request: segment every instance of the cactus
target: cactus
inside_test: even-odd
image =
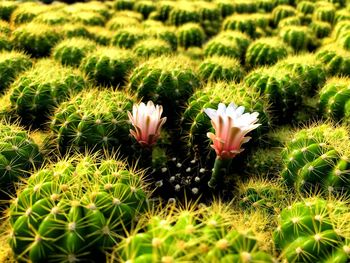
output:
[[[338,44],[343,48],[350,51],[350,30],[347,31],[341,32],[340,33],[338,37],[337,36],[336,43]]]
[[[135,45],[134,49],[133,49],[137,56],[147,58],[153,56],[160,56],[169,54],[173,51],[169,43],[164,40],[160,39],[147,39],[139,42]]]
[[[251,42],[251,39],[246,34],[239,32],[226,31],[221,33],[215,37],[208,41],[204,48],[205,56],[225,56],[242,60],[243,61],[247,49]]]
[[[13,183],[16,183],[28,175],[22,171],[28,172],[33,169],[39,168],[43,160],[43,157],[38,146],[24,129],[16,125],[11,125],[2,121],[0,124],[0,136],[1,140],[0,155],[0,168],[1,174],[0,181],[0,185],[3,190],[2,197],[4,192],[7,194],[11,194],[15,188]]]
[[[74,22],[82,23],[83,24],[89,26],[104,26],[104,25],[106,22],[106,18],[99,14],[95,12],[91,11],[82,11],[80,12],[74,12]]]
[[[223,22],[223,30],[234,30],[242,32],[247,34],[251,37],[254,38],[256,34],[256,29],[257,25],[253,15],[240,14],[236,15],[237,14],[227,17]]]
[[[233,14],[235,11],[234,3],[232,1],[228,0],[216,0],[215,2],[220,10],[222,18],[225,18]]]
[[[177,5],[170,11],[168,21],[170,25],[179,26],[189,22],[200,22],[200,16],[198,10],[192,5],[186,2],[183,4],[179,4]]]
[[[326,83],[319,92],[319,108],[320,112],[324,117],[332,119],[336,121],[344,121],[350,124],[350,79],[343,77],[334,77],[329,79],[328,79]]]
[[[260,66],[265,65],[270,65],[274,64],[279,60],[287,56],[289,50],[284,46],[283,42],[282,42],[276,38],[261,38],[251,43],[252,44],[248,48],[246,54],[245,63],[246,61],[247,66],[252,67]]]
[[[220,8],[216,5],[212,3],[204,2],[198,2],[200,3],[198,6],[198,10],[200,17],[200,22],[202,27],[204,31],[207,36],[211,36],[216,35],[219,31],[221,26],[222,20]]]
[[[0,33],[0,51],[10,51],[12,49],[12,45],[11,42],[6,34],[2,33]]]
[[[65,38],[81,37],[84,38],[92,38],[92,37],[88,30],[84,25],[77,23],[73,24],[66,24],[62,26],[60,30]]]
[[[89,36],[88,38],[92,39],[94,41],[98,44],[104,46],[110,46],[113,36],[113,32],[107,29],[99,27],[87,27],[88,32]]]
[[[276,212],[280,212],[280,209],[286,201],[286,191],[281,184],[275,181],[270,181],[265,179],[257,178],[252,178],[246,182],[241,182],[238,186],[239,204],[242,209],[253,209],[261,211],[272,214]]]
[[[139,26],[140,24],[139,20],[133,17],[127,17],[129,16],[123,17],[117,16],[108,21],[108,22],[106,26],[109,30],[114,31],[119,30],[117,29],[125,28],[130,26],[135,27]]]
[[[53,48],[53,57],[63,65],[75,66],[79,66],[83,58],[87,56],[89,52],[90,52],[95,49],[96,49],[96,45],[93,41],[82,38],[72,38],[63,41]]]
[[[10,18],[12,14],[16,9],[18,6],[19,5],[15,2],[11,1],[4,1],[0,2],[0,19],[7,21],[10,21]]]
[[[5,21],[1,20],[0,21],[0,34],[9,35],[11,31],[9,23]]]
[[[315,126],[308,129],[303,129],[295,133],[293,140],[287,143],[282,154],[284,164],[284,168],[281,175],[287,185],[293,186],[298,190],[303,192],[308,191],[321,190],[326,192],[345,191],[349,191],[349,170],[350,164],[347,153],[349,142],[347,128],[335,128],[330,125],[324,124],[319,126]]]
[[[274,243],[281,252],[282,258],[289,262],[325,262],[326,258],[335,254],[338,250],[342,248],[344,239],[334,225],[334,215],[338,213],[345,213],[341,209],[345,204],[340,201],[333,201],[333,206],[330,202],[319,197],[314,197],[305,199],[300,202],[295,202],[290,206],[283,209],[279,217],[279,225],[274,233]],[[332,262],[347,262],[346,255],[344,260]]]
[[[316,58],[322,62],[325,66],[328,74],[332,76],[340,75],[349,76],[350,76],[350,51],[344,49],[338,45],[336,44],[330,44],[321,48],[316,54]]]
[[[299,51],[306,50],[310,45],[313,41],[312,35],[310,32],[309,28],[305,26],[287,26],[285,27],[280,29],[279,37],[287,44],[292,47],[295,51]]]
[[[256,13],[258,8],[258,6],[257,1],[251,0],[237,0],[235,1],[234,2],[234,6],[235,12],[239,14],[246,13]]]
[[[90,53],[82,60],[80,68],[84,72],[92,79],[96,81],[98,84],[105,85],[109,85],[116,86],[124,84],[128,74],[131,69],[136,65],[135,58],[134,54],[130,51],[116,48],[111,48],[99,47],[94,51]]]
[[[28,56],[21,52],[15,51],[11,51],[9,52],[4,52],[0,53],[0,87],[2,91],[8,88],[9,86],[15,79],[19,74],[28,69],[32,66],[32,62]]]
[[[212,129],[209,117],[204,112],[204,108],[216,108],[220,102],[225,104],[233,102],[237,105],[244,106],[247,112],[251,112],[255,111],[259,113],[259,121],[262,125],[252,133],[252,138],[254,138],[257,142],[265,132],[269,129],[270,121],[269,109],[267,103],[259,97],[258,93],[250,88],[240,84],[219,82],[215,83],[209,83],[203,90],[199,90],[190,97],[188,101],[186,110],[183,114],[181,126],[183,133],[183,138],[189,149],[192,149],[195,153],[200,154],[201,158],[205,158],[210,148],[209,146],[210,142],[206,135],[208,131]]]
[[[178,35],[178,44],[186,49],[192,46],[196,46],[201,47],[205,39],[205,34],[201,26],[197,24],[192,23],[188,23],[179,27],[177,35]]]
[[[28,23],[30,24],[23,25],[15,29],[12,34],[12,40],[15,47],[24,50],[30,54],[34,57],[42,57],[50,55],[51,50],[60,39],[61,37],[57,30],[47,25],[42,24]]]
[[[176,51],[177,49],[178,43],[177,39],[176,30],[174,27],[158,26],[154,27],[146,28],[145,31],[148,36],[163,40],[167,42],[168,42],[172,49],[172,50]]]
[[[176,115],[192,93],[199,85],[199,80],[197,75],[193,70],[191,61],[184,57],[160,57],[158,58],[153,58],[141,64],[133,70],[129,78],[129,88],[132,92],[136,92],[137,96],[145,101],[150,100],[158,104],[163,105],[165,114],[163,115],[168,116],[169,122],[173,122],[172,118]],[[181,58],[181,63],[176,62]]]
[[[126,28],[118,30],[115,34],[112,39],[112,45],[123,48],[131,49],[137,42],[141,40],[146,38],[146,34],[141,28],[133,27],[129,27],[131,28]]]
[[[288,17],[296,16],[296,9],[293,7],[286,5],[279,5],[273,9],[272,14],[272,20],[275,26],[278,26],[279,22],[283,19],[284,19]]]
[[[18,25],[28,23],[30,22],[38,15],[49,10],[49,8],[43,5],[33,2],[28,2],[22,4],[12,12],[10,19],[10,23],[14,25]]]
[[[52,25],[63,25],[68,23],[71,22],[72,19],[65,14],[64,12],[60,11],[50,11],[48,12],[42,13],[35,17],[32,21],[34,23]]]
[[[199,74],[202,80],[206,82],[210,82],[222,80],[225,81],[234,81],[238,82],[244,77],[245,73],[241,66],[239,61],[233,58],[217,56],[213,56],[204,60],[199,66]]]
[[[342,10],[337,10],[335,14],[334,20],[334,24],[337,24],[342,21],[346,21],[350,20],[350,13],[349,11],[345,9],[340,9]]]
[[[69,95],[80,92],[87,84],[86,80],[79,72],[69,68],[64,68],[53,61],[48,59],[36,63],[35,67],[19,76],[11,86],[9,93],[10,93],[11,106],[26,124],[27,121],[35,125],[43,125],[47,120],[48,115],[52,112],[53,108],[61,102],[67,100]]]
[[[334,38],[337,39],[343,35],[344,32],[346,35],[349,30],[350,32],[350,25],[349,21],[341,21],[334,26],[333,33]]]
[[[313,19],[325,22],[332,24],[334,20],[336,10],[334,6],[331,4],[327,5],[316,7],[313,13]]]
[[[327,37],[331,33],[332,29],[331,25],[327,22],[317,21],[313,21],[309,26],[311,29],[314,35],[318,38],[323,38]]]
[[[141,0],[136,2],[133,7],[135,11],[136,11],[142,14],[144,19],[147,19],[149,15],[151,12],[156,10],[156,6],[154,2],[153,1],[145,0]]]
[[[281,20],[278,25],[278,29],[279,29],[289,26],[301,26],[302,22],[300,17],[296,16],[290,16],[292,17],[288,17]]]
[[[302,87],[302,82],[297,74],[294,74],[288,70],[275,67],[263,67],[252,71],[246,76],[244,82],[261,94],[266,95],[268,101],[272,104],[271,109],[277,119],[276,121],[281,122],[290,121],[294,114],[296,109],[300,106],[303,94]]]
[[[297,11],[301,12],[304,15],[308,15],[313,14],[313,13],[315,9],[315,3],[310,1],[301,1],[297,3]]]
[[[129,228],[136,216],[147,207],[147,197],[142,180],[142,174],[138,171],[129,170],[123,162],[112,159],[99,160],[94,156],[75,156],[57,162],[31,175],[26,184],[14,200],[9,209],[8,214],[11,230],[9,241],[17,260],[37,262],[76,261],[94,261],[103,258],[102,251],[114,246],[118,241],[120,235]]]
[[[273,262],[273,257],[259,249],[259,241],[252,231],[246,229],[241,232],[229,226],[232,212],[224,210],[225,208],[210,208],[205,207],[194,212],[194,207],[179,209],[170,204],[168,209],[151,213],[147,218],[144,223],[139,225],[128,237],[124,238],[118,247],[116,247],[112,256],[110,262],[124,262],[128,261],[137,262],[175,262],[179,261],[194,262],[247,262],[247,259],[253,262]]]
[[[50,126],[59,149],[63,153],[72,148],[84,151],[85,148],[93,150],[108,149],[116,148],[121,145],[130,144],[130,139],[128,138],[129,130],[128,120],[126,111],[131,110],[133,102],[133,98],[119,91],[100,91],[96,89],[81,93],[60,105],[55,111],[54,116],[51,121]]]
[[[272,11],[275,7],[277,3],[275,0],[258,0],[257,2],[258,8],[258,10],[268,13]]]
[[[278,62],[276,65],[277,68],[285,69],[290,71],[294,74],[298,75],[303,81],[303,88],[306,95],[311,96],[315,95],[318,89],[325,83],[327,75],[326,69],[322,62],[318,60],[314,54],[303,54],[297,55],[290,56]]]
[[[114,3],[114,8],[117,10],[132,10],[135,3],[135,0],[116,0]]]

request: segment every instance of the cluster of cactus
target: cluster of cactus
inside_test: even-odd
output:
[[[29,260],[33,262],[84,261],[103,257],[103,251],[114,246],[119,240],[119,236],[130,227],[138,214],[147,208],[148,201],[141,173],[127,168],[124,162],[113,159],[99,160],[93,156],[75,156],[68,159],[64,159],[32,174],[25,185],[18,193],[17,198],[13,200],[8,211],[8,216],[11,229],[9,235],[10,244],[17,260]]]
[[[279,224],[274,233],[274,240],[276,247],[281,253],[282,258],[289,262],[336,262],[343,263],[348,262],[350,254],[350,248],[344,232],[348,230],[337,228],[337,222],[341,217],[343,221],[347,212],[349,213],[346,203],[341,201],[327,200],[317,197],[313,197],[295,203],[283,209],[279,216]]]
[[[324,117],[332,119],[336,121],[342,121],[350,123],[350,79],[348,78],[333,77],[327,80],[325,84],[319,92],[319,108],[320,112]]]
[[[191,208],[179,209],[174,207],[174,205],[170,205],[165,211],[158,214],[154,213],[148,216],[145,223],[141,224],[137,230],[124,239],[116,248],[111,258],[111,262],[129,261],[136,262],[172,262],[177,261],[214,262],[274,262],[273,257],[259,248],[259,243],[253,232],[248,230],[244,232],[239,231],[232,227],[227,212],[207,207],[203,207],[194,212]]]
[[[65,68],[58,64],[54,60],[46,59],[36,63],[34,67],[20,75],[12,84],[9,91],[11,106],[23,120],[26,124],[28,122],[37,125],[41,125],[45,123],[50,115],[58,104],[68,99],[70,95],[76,94],[82,90],[87,86],[87,79],[79,72],[69,68]]]
[[[60,151],[65,152],[73,148],[94,150],[118,148],[121,145],[129,143],[129,128],[127,115],[127,111],[132,109],[132,105],[134,100],[131,96],[127,96],[124,92],[117,91],[101,90],[96,90],[83,91],[83,92],[67,101],[62,103],[56,110],[50,124],[50,128],[52,132]]]
[[[28,172],[32,169],[39,168],[43,160],[43,157],[38,146],[31,138],[28,133],[28,132],[16,125],[11,125],[2,121],[0,124],[0,136],[1,140],[0,149],[0,170],[1,174],[0,179],[0,185],[3,189],[7,189],[7,193],[11,192],[15,188],[13,184],[28,176],[26,172]]]
[[[281,174],[284,181],[287,185],[292,186],[297,190],[302,192],[319,191],[328,193],[337,192],[349,192],[350,173],[349,170],[350,164],[348,156],[349,142],[349,135],[347,129],[342,127],[334,127],[328,124],[322,124],[322,125],[311,127],[307,129],[302,129],[296,132],[292,140],[286,143],[285,147],[282,153],[283,158],[284,168]]]

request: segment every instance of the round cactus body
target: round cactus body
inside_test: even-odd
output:
[[[324,124],[324,125],[313,127],[309,129],[304,129],[297,132],[292,140],[286,144],[283,154],[284,169],[282,173],[282,176],[287,185],[294,186],[298,191],[322,190],[326,192],[343,191],[348,191],[350,188],[350,175],[349,171],[350,163],[346,151],[342,146],[350,145],[347,132],[344,128],[337,128]],[[337,145],[340,141],[343,145]]]
[[[166,41],[171,47],[173,51],[176,51],[178,46],[178,42],[177,38],[176,29],[175,27],[159,26],[155,26],[155,27],[146,28],[145,31],[148,36]]]
[[[86,79],[79,72],[69,68],[64,68],[51,60],[44,60],[37,63],[31,70],[27,71],[18,77],[15,82],[11,85],[10,94],[11,107],[18,113],[25,122],[32,122],[36,125],[41,125],[47,121],[47,117],[53,110],[53,108],[61,102],[67,100],[69,96],[80,92],[87,84]]]
[[[144,18],[146,20],[151,12],[156,10],[156,6],[154,2],[152,1],[146,0],[142,0],[140,1],[136,1],[136,2],[133,7],[135,11],[136,11],[142,14]]]
[[[88,53],[92,51],[96,48],[96,44],[93,41],[82,38],[72,38],[63,41],[58,44],[53,50],[53,57],[62,64],[64,65],[75,66],[79,66],[81,62],[82,59],[87,56]]]
[[[18,6],[19,5],[15,2],[11,1],[3,1],[1,2],[0,3],[0,19],[7,21],[9,21],[12,14],[16,9]]]
[[[26,2],[28,3],[23,3],[15,9],[12,13],[10,18],[10,22],[15,25],[18,25],[28,23],[32,21],[36,16],[44,12],[48,11],[49,8],[43,5],[33,2]]]
[[[202,28],[199,24],[189,23],[187,23],[178,28],[178,34],[177,32],[178,38],[178,44],[186,49],[192,46],[196,46],[201,47],[205,39],[205,34]]]
[[[189,22],[200,22],[200,15],[198,11],[193,5],[189,4],[188,5],[187,1],[185,5],[177,5],[170,11],[168,21],[171,25],[178,26],[182,25]]]
[[[95,50],[87,55],[82,61],[80,66],[81,70],[87,74],[87,76],[94,80],[101,85],[109,85],[116,86],[124,84],[128,74],[136,64],[135,60],[135,56],[132,51],[115,48],[111,48],[100,47]]]
[[[117,31],[113,37],[111,43],[115,46],[122,48],[130,49],[139,41],[143,39],[147,36],[145,32],[141,28],[135,27],[132,27],[128,28],[123,28]]]
[[[116,0],[114,3],[114,8],[117,10],[132,10],[135,3],[135,0]]]
[[[314,34],[317,38],[323,38],[328,37],[332,30],[332,26],[327,22],[317,21],[313,21],[309,26]]]
[[[140,24],[139,20],[133,17],[125,16],[126,17],[116,16],[115,17],[108,21],[108,22],[106,26],[109,30],[113,31],[132,26],[136,27],[140,25]]]
[[[272,12],[272,19],[275,26],[278,26],[279,22],[283,19],[284,19],[288,17],[294,16],[296,15],[296,11],[295,8],[292,7],[287,5],[278,5]]]
[[[326,84],[322,88],[319,93],[319,108],[320,112],[324,117],[332,119],[336,121],[343,121],[350,124],[350,78],[343,78],[335,77],[327,80]]]
[[[317,20],[330,23],[331,24],[332,24],[334,19],[336,10],[334,6],[331,4],[328,5],[320,6],[315,9],[313,13],[313,16],[314,20]]]
[[[199,74],[201,78],[205,81],[213,82],[221,80],[224,81],[234,81],[239,82],[243,78],[245,74],[239,61],[233,58],[218,56],[213,56],[205,59],[199,66]]]
[[[29,260],[33,262],[55,262],[60,261],[67,262],[99,260],[103,257],[102,251],[112,247],[116,244],[120,236],[132,223],[138,213],[147,207],[147,196],[140,175],[127,169],[125,164],[112,159],[98,160],[92,156],[74,157],[70,159],[60,161],[31,175],[26,185],[18,194],[9,209],[9,220],[11,228],[10,245],[17,260]]]
[[[310,1],[301,1],[299,2],[298,2],[297,6],[297,10],[305,15],[312,14],[313,14],[313,13],[315,9],[315,3]]]
[[[254,15],[239,14],[237,15],[232,15],[226,18],[223,22],[223,29],[226,30],[234,30],[242,32],[247,34],[251,37],[255,37],[256,33],[256,30],[257,26],[256,21],[253,16]]]
[[[68,23],[71,22],[72,19],[63,12],[61,11],[50,11],[48,12],[42,13],[37,16],[33,19],[33,23],[45,24],[50,25],[63,25]]]
[[[51,27],[47,25],[41,24],[30,23],[21,26],[15,29],[12,34],[12,40],[15,46],[16,47],[25,51],[32,55],[34,57],[42,57],[50,55],[51,50],[61,38],[60,34],[58,33],[56,29]]]
[[[24,177],[29,176],[23,171],[29,171],[36,168],[39,168],[43,160],[43,156],[40,152],[38,145],[33,141],[25,130],[17,126],[4,123],[0,123],[0,136],[1,140],[0,153],[0,185],[4,192],[9,193],[15,189],[14,184]]]
[[[135,45],[133,49],[137,56],[147,58],[153,56],[159,56],[166,55],[172,53],[172,48],[169,43],[164,40],[160,39],[147,39],[139,42]]]
[[[306,50],[312,41],[311,35],[308,27],[304,26],[287,26],[283,28],[282,27],[279,34],[282,40],[287,44],[291,46],[294,50],[298,51],[302,50]]]
[[[127,111],[132,109],[133,99],[120,91],[105,91],[94,90],[81,93],[77,96],[68,101],[61,104],[56,110],[50,124],[50,128],[53,132],[55,138],[56,138],[59,149],[63,153],[72,148],[83,151],[86,149],[95,150],[116,148],[120,146],[129,143],[129,128],[127,115]]]
[[[28,56],[21,52],[15,51],[11,51],[9,52],[4,52],[0,53],[0,90],[3,91],[8,88],[18,75],[32,66],[32,62],[30,58]]]
[[[245,62],[249,67],[253,67],[265,65],[270,65],[274,64],[279,60],[287,56],[289,50],[285,47],[284,43],[276,38],[261,38],[251,43],[247,50]]]
[[[316,58],[320,60],[325,66],[328,74],[332,76],[340,75],[349,76],[350,76],[350,51],[346,50],[339,46],[334,44],[330,44],[323,47],[316,53]]]
[[[10,51],[12,49],[12,45],[11,42],[6,34],[2,33],[0,33],[0,51]]]

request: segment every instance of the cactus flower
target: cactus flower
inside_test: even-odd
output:
[[[209,186],[214,188],[217,184],[219,175],[222,171],[226,171],[230,163],[230,160],[243,151],[242,144],[248,142],[251,138],[245,135],[259,126],[261,124],[257,124],[258,118],[258,112],[250,113],[244,113],[245,108],[243,106],[237,107],[234,103],[230,103],[227,108],[225,104],[220,103],[217,110],[208,108],[203,111],[210,117],[212,125],[216,133],[207,133],[207,135],[213,142],[212,148],[216,151],[217,157],[214,166],[212,177],[209,182]]]
[[[131,123],[136,130],[130,130],[131,135],[135,137],[136,140],[143,146],[151,146],[155,144],[160,135],[160,131],[162,126],[166,121],[166,117],[161,118],[163,110],[162,106],[158,105],[154,105],[153,101],[148,101],[147,105],[142,102],[137,105],[133,105],[133,110],[132,114],[128,111],[128,116]]]

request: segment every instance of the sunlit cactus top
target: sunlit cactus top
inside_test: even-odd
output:
[[[231,159],[244,150],[241,145],[249,141],[252,137],[245,137],[246,134],[260,126],[257,122],[259,113],[256,112],[252,113],[244,113],[245,108],[242,106],[237,107],[234,103],[230,103],[227,107],[224,103],[220,103],[217,110],[209,108],[205,109],[205,113],[210,117],[212,125],[215,130],[215,134],[209,132],[207,135],[213,142],[212,148],[214,148],[218,157],[222,159]]]
[[[162,113],[164,108],[160,105],[154,105],[153,101],[148,101],[147,105],[142,102],[137,105],[133,105],[133,110],[132,114],[128,112],[129,119],[132,125],[134,126],[135,130],[130,130],[131,135],[134,136],[137,141],[143,146],[151,146],[155,144],[160,135],[160,131],[162,126],[166,121],[166,117],[161,118]]]

